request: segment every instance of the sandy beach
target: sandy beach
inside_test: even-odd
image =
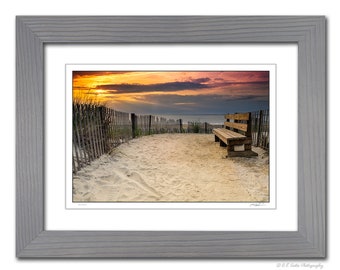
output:
[[[214,134],[158,134],[138,138],[122,144],[109,153],[94,161],[88,166],[82,169],[73,176],[73,202],[80,202],[264,202],[268,201],[269,183],[269,172],[268,153],[260,148],[253,147],[253,151],[258,152],[258,157],[247,158],[241,157],[226,158],[227,149],[214,142]]]

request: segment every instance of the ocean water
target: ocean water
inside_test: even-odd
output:
[[[167,119],[171,119],[175,120],[182,119],[182,123],[185,124],[189,122],[199,122],[203,123],[206,122],[213,125],[222,125],[224,122],[224,114],[197,114],[193,115],[179,114],[164,114],[160,115],[156,115],[163,117]]]

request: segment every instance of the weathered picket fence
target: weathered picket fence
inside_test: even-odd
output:
[[[186,125],[183,124],[181,119],[167,119],[161,116],[147,115],[140,115],[133,113],[122,112],[102,106],[94,104],[73,103],[73,172],[75,173],[85,166],[105,153],[109,152],[114,148],[123,143],[133,138],[141,136],[165,133],[212,133],[212,128],[221,127],[220,125],[214,125],[204,122],[190,122]],[[269,150],[269,110],[260,110],[262,111],[252,112],[252,137],[253,145]]]
[[[269,120],[270,120],[269,115],[269,110],[262,110],[254,112],[251,113],[252,121],[252,138],[253,146],[255,146],[260,147],[264,149],[269,150],[269,142],[270,144],[269,137],[270,139],[269,132],[270,123]]]
[[[73,103],[73,165],[73,172],[75,173],[85,166],[105,153],[109,152],[116,146],[133,138],[140,136],[162,133],[174,133],[181,132],[182,126],[181,120],[173,120],[151,115],[139,115],[132,113],[121,112],[106,107],[93,104],[89,104]]]

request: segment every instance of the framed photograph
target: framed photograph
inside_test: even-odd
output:
[[[67,121],[68,146],[66,158],[67,170],[66,199],[68,208],[175,208],[233,208],[250,207],[259,202],[263,208],[275,207],[275,169],[271,170],[272,177],[269,177],[269,151],[269,138],[269,97],[273,102],[271,115],[275,120],[275,82],[276,74],[275,65],[205,65],[201,64],[189,65],[86,65],[66,65],[67,99]]]
[[[16,23],[16,70],[17,74],[16,95],[16,144],[16,255],[21,258],[71,257],[116,258],[326,258],[326,248],[326,19],[322,16],[229,17],[225,16],[154,16],[146,17],[18,16]]]

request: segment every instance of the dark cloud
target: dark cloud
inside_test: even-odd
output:
[[[241,82],[233,81],[223,81],[225,82],[221,82],[215,83],[210,85],[210,87],[218,87],[229,86],[246,85],[252,86],[253,85],[260,85],[267,86],[269,85],[269,81],[239,81]]]
[[[209,82],[211,79],[207,77],[203,78],[199,78],[191,80],[191,82],[198,83],[202,83]]]
[[[141,114],[155,113],[170,114],[179,114],[183,113],[190,114],[220,114],[247,111],[255,111],[261,109],[269,109],[269,101],[267,96],[231,96],[207,95],[195,95],[197,96],[190,95],[182,96],[174,94],[170,94],[168,95],[149,95],[148,98],[152,105],[148,104],[143,105],[139,104],[137,108],[134,104],[129,104],[128,109]],[[125,107],[121,108],[126,110]]]
[[[234,82],[217,82],[209,84],[204,83],[211,80],[208,78],[200,78],[191,81],[177,82],[172,82],[153,84],[111,84],[97,85],[96,88],[106,90],[113,91],[116,93],[138,93],[159,91],[166,92],[173,92],[185,90],[195,90],[211,88],[232,87],[242,86],[245,87],[249,87],[249,89],[253,89],[265,87],[269,89],[269,82],[265,81],[256,81]]]
[[[97,89],[110,90],[114,91],[116,93],[134,93],[151,92],[158,91],[169,92],[185,90],[194,90],[207,88],[210,86],[203,84],[195,82],[187,81],[185,82],[173,82],[154,84],[146,84],[148,85],[140,84],[115,84],[99,85],[96,87]]]
[[[114,75],[128,73],[127,71],[73,71],[73,78],[83,77],[88,76],[97,76],[110,75]]]
[[[79,90],[84,91],[90,91],[94,88],[79,86],[75,87],[73,87],[73,90],[76,90],[81,91]]]

